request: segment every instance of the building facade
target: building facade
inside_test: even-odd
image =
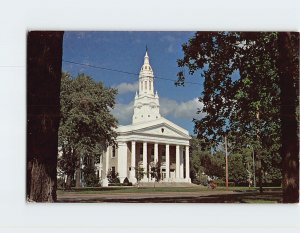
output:
[[[139,76],[139,89],[135,96],[134,105],[134,111],[131,125],[119,126],[117,130],[118,135],[117,140],[117,147],[109,146],[103,154],[100,163],[97,164],[99,176],[102,186],[107,186],[108,182],[107,175],[109,171],[117,172],[121,183],[127,178],[134,184],[137,182],[136,175],[136,168],[143,167],[144,175],[140,182],[154,182],[154,178],[151,177],[150,172],[152,167],[159,165],[161,177],[160,182],[191,182],[189,175],[189,143],[190,137],[188,131],[171,122],[160,115],[159,95],[154,89],[154,74],[149,59],[147,50],[144,59],[144,63],[141,68]]]

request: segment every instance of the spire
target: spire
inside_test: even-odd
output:
[[[149,63],[148,49],[146,45],[146,51],[144,59],[144,65],[148,65]]]

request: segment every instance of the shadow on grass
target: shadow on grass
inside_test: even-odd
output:
[[[278,191],[273,191],[271,192],[266,192],[261,194],[259,193],[253,193],[247,192],[243,193],[225,194],[219,195],[217,194],[213,195],[186,197],[188,196],[174,197],[136,197],[138,198],[131,197],[127,199],[117,198],[118,197],[113,198],[97,197],[86,198],[82,198],[78,197],[77,198],[67,199],[62,198],[57,202],[80,203],[98,203],[102,202],[123,203],[281,203],[282,199],[282,193]]]

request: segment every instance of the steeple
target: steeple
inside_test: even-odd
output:
[[[139,90],[135,97],[134,103],[134,107],[133,124],[157,119],[161,117],[159,111],[159,98],[156,90],[156,94],[154,94],[154,76],[152,68],[150,64],[150,58],[149,60],[148,49],[146,45],[146,50],[144,58],[144,62],[141,68],[139,76]]]
[[[153,95],[154,97],[154,86],[153,82],[154,76],[152,68],[150,64],[150,58],[149,60],[148,50],[146,46],[146,50],[144,58],[144,63],[141,68],[139,76],[139,96],[142,95]]]

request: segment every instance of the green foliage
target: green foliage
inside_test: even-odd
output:
[[[90,162],[86,162],[82,170],[83,174],[84,181],[86,186],[89,187],[94,187],[98,185],[99,181],[99,179],[96,174],[96,169],[94,163]]]
[[[247,185],[248,175],[247,168],[247,164],[246,164],[244,155],[236,153],[229,156],[228,157],[228,169],[229,181],[232,182],[233,182],[238,185]]]
[[[117,121],[110,112],[115,103],[115,97],[117,93],[116,89],[105,88],[101,82],[96,82],[90,77],[80,73],[76,78],[71,78],[70,74],[64,73],[62,74],[61,85],[60,101],[61,109],[61,119],[59,129],[59,145],[62,149],[62,156],[60,157],[58,165],[66,174],[74,175],[75,169],[80,167],[79,158],[82,157],[94,157],[99,155],[99,154],[106,146],[115,144]]]
[[[138,183],[141,181],[145,174],[144,169],[141,165],[137,165],[139,166],[135,167],[135,175]]]
[[[241,183],[245,178],[243,159],[236,155],[249,146],[256,152],[256,160],[262,161],[262,171],[268,178],[277,180],[280,176],[279,159],[270,159],[279,154],[280,140],[280,89],[278,64],[279,56],[278,43],[279,33],[273,32],[257,32],[253,33],[245,32],[198,32],[183,46],[184,58],[178,60],[178,66],[182,68],[187,67],[190,75],[199,74],[204,78],[204,89],[199,100],[205,105],[198,113],[205,113],[205,117],[199,120],[195,120],[195,132],[199,138],[217,145],[223,142],[226,134],[231,144],[230,151],[233,155],[231,163],[234,163],[236,171],[229,176],[233,179]],[[178,80],[177,85],[184,85],[185,77],[183,70],[178,73]],[[297,55],[293,62],[297,63]],[[294,85],[298,86],[296,78]]]
[[[180,67],[188,66],[190,74],[194,74],[198,70],[205,79],[204,84],[204,90],[200,99],[204,104],[204,108],[200,111],[207,114],[202,120],[195,120],[195,131],[200,136],[204,136],[212,140],[222,142],[223,136],[230,131],[235,133],[240,144],[244,142],[243,138],[247,137],[253,141],[257,141],[257,133],[260,138],[271,134],[275,141],[278,140],[279,128],[279,97],[278,74],[276,66],[276,60],[278,53],[275,46],[277,38],[277,33],[249,33],[227,32],[198,32],[188,43],[183,45],[184,58],[177,61]],[[179,72],[178,86],[183,83],[185,78],[183,72]],[[259,119],[256,118],[259,113]]]
[[[108,180],[110,184],[120,184],[120,181],[118,177],[120,175],[116,172],[111,170],[108,170],[107,175]]]
[[[224,156],[220,153],[216,153],[212,154],[208,149],[209,147],[207,143],[203,142],[203,139],[192,138],[190,141],[190,154],[191,152],[190,164],[191,178],[193,183],[199,183],[205,185],[207,184],[207,176],[218,178],[222,179],[225,175],[224,164]]]
[[[150,165],[151,168],[150,173],[151,177],[155,179],[156,182],[159,182],[161,178],[161,174],[160,171],[161,166],[159,162],[151,162]]]

